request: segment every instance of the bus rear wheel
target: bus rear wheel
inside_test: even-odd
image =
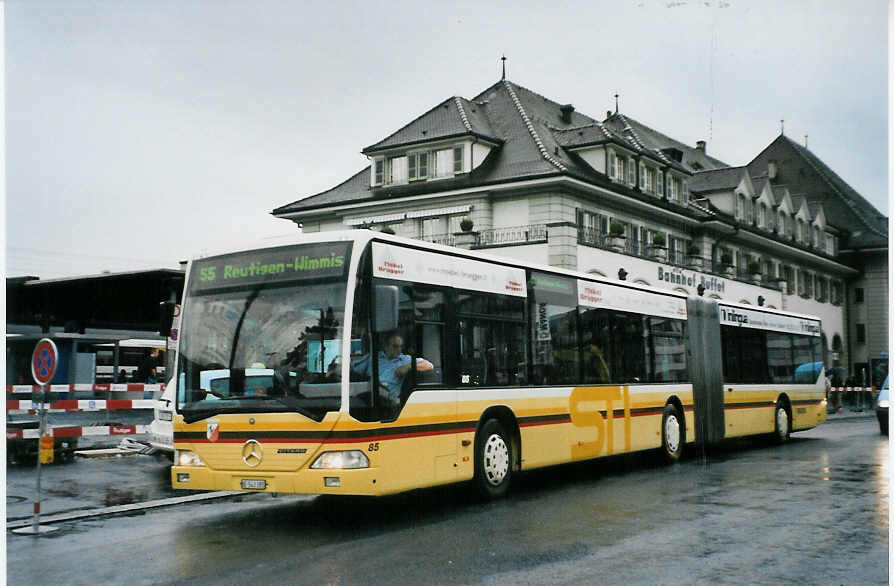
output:
[[[512,472],[512,450],[510,441],[501,423],[495,419],[489,419],[482,426],[476,438],[475,479],[478,491],[487,500],[503,497],[506,493],[510,483]]]
[[[791,426],[789,413],[783,400],[779,400],[776,404],[774,415],[774,438],[775,442],[781,444],[786,442],[790,439]]]
[[[682,416],[674,405],[669,404],[664,407],[661,432],[662,440],[662,448],[663,454],[666,460],[671,463],[679,461],[681,457],[685,440],[685,435]]]

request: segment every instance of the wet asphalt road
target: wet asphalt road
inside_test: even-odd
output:
[[[244,497],[151,510],[136,516],[102,518],[66,523],[50,538],[7,534],[8,584],[185,583],[191,584],[336,583],[646,584],[741,583],[888,584],[889,447],[873,418],[836,421],[794,436],[789,445],[734,443],[705,454],[692,453],[680,464],[666,467],[653,455],[626,457],[535,472],[518,477],[508,500],[482,505],[460,487],[448,487],[375,500],[339,500],[293,496],[248,495]],[[100,466],[160,467],[160,460],[118,459]],[[158,469],[144,476],[162,485]]]

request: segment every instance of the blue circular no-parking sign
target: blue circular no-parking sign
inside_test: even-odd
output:
[[[44,385],[48,384],[55,374],[58,362],[58,353],[57,348],[52,340],[45,338],[38,342],[32,355],[31,367],[32,369],[32,375],[37,384]]]

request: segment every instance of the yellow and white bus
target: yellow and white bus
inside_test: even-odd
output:
[[[356,495],[380,495],[473,479],[485,497],[503,496],[517,471],[642,450],[660,449],[672,462],[693,442],[713,443],[730,437],[769,434],[784,442],[792,431],[810,429],[826,419],[820,321],[812,317],[694,297],[562,269],[525,263],[363,230],[302,235],[291,245],[237,252],[193,260],[188,270],[178,351],[172,480],[174,488]]]

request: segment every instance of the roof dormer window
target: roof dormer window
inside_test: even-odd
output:
[[[412,182],[449,178],[467,171],[465,164],[465,148],[462,144],[433,150],[424,150],[411,152],[405,155],[388,157],[376,157],[372,163],[371,182],[372,186],[379,186]]]
[[[461,145],[453,148],[453,168],[454,174],[458,174],[464,172],[464,166],[463,162],[464,156],[464,149]]]
[[[418,152],[416,153],[412,153],[407,156],[408,166],[408,179],[411,181],[428,179],[428,168],[429,152]]]

